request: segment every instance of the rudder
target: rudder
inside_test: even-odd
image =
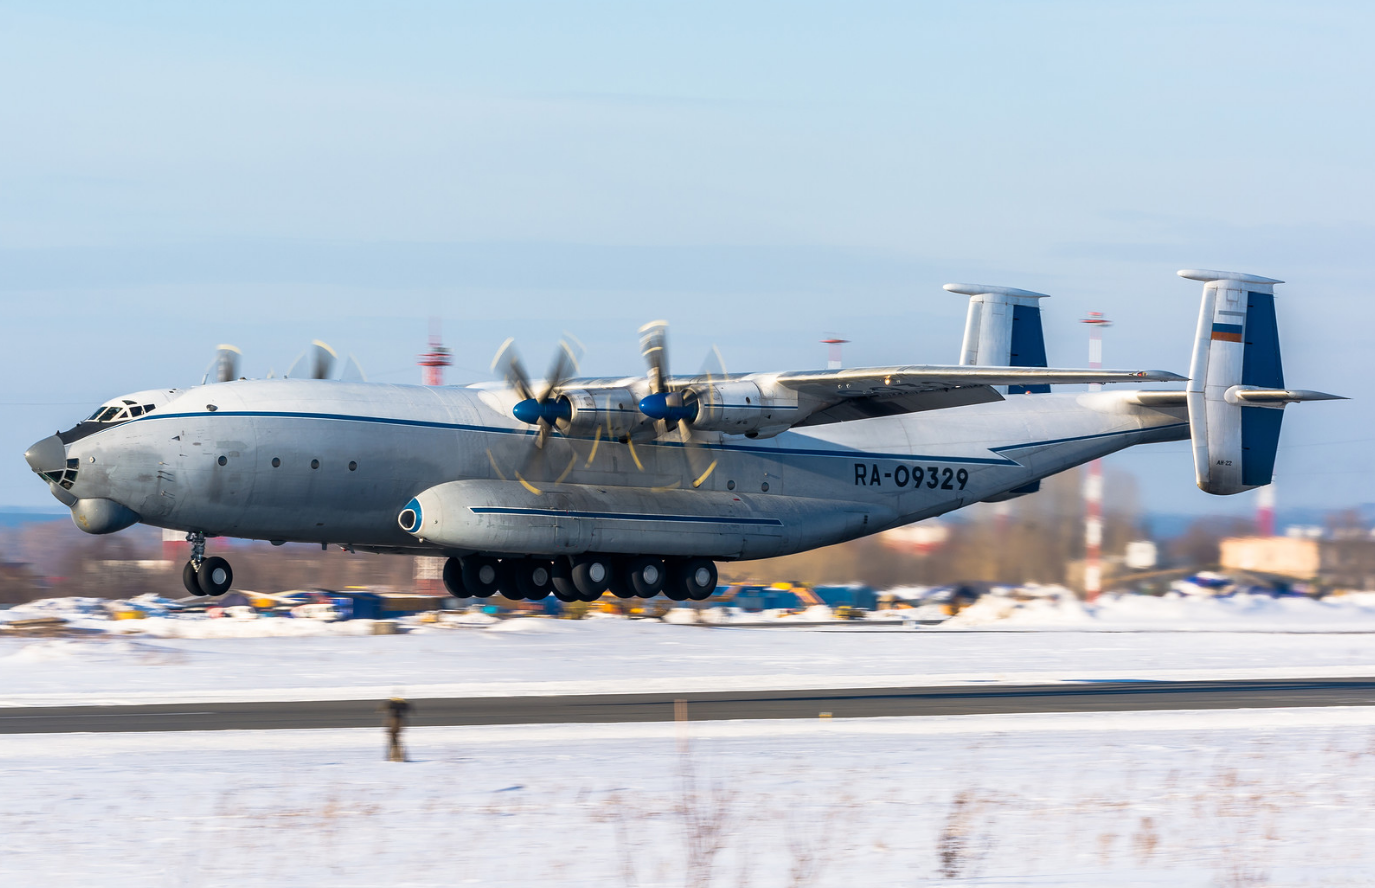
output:
[[[1187,393],[1187,400],[1197,487],[1211,494],[1228,495],[1271,483],[1283,414],[1283,402],[1244,405],[1242,393],[1249,389],[1284,390],[1273,288],[1280,281],[1253,275],[1201,270],[1181,270],[1179,276],[1205,283]]]
[[[1030,367],[1047,367],[1047,360],[1038,301],[1047,295],[1015,288],[953,283],[944,285],[944,290],[970,296],[966,327],[959,361],[960,365]],[[1008,385],[1007,394],[1043,393],[1051,391],[1049,385]]]

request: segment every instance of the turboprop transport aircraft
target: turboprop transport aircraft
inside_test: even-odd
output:
[[[1205,283],[1189,378],[1162,371],[1048,369],[1037,292],[953,283],[945,289],[971,297],[959,363],[817,371],[671,376],[663,322],[641,329],[646,375],[612,379],[575,379],[576,353],[565,341],[546,380],[532,384],[508,342],[494,364],[506,381],[462,387],[429,387],[314,379],[236,379],[232,353],[216,384],[132,393],[109,401],[76,426],[33,444],[24,457],[87,533],[108,534],[138,523],[186,531],[193,550],[182,576],[189,592],[213,596],[229,590],[233,571],[224,557],[205,557],[205,538],[219,536],[338,545],[350,551],[447,556],[443,580],[454,595],[592,600],[609,590],[622,597],[706,598],[716,586],[716,561],[778,556],[845,541],[961,508],[1031,493],[1044,477],[1137,444],[1191,439],[1198,487],[1225,496],[1270,483],[1285,405],[1336,396],[1284,387],[1271,278],[1189,269],[1178,274]],[[1050,393],[1051,384],[1185,382],[1183,391],[1126,390]]]

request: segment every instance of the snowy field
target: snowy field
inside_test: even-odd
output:
[[[139,886],[621,885],[640,886],[1016,885],[1329,886],[1369,884],[1375,867],[1375,706],[1297,709],[630,724],[418,728],[408,732],[412,762],[384,763],[381,730],[248,731],[0,736],[0,884]],[[384,698],[398,688],[410,697],[1149,679],[1375,676],[1375,608],[1363,597],[1325,601],[1236,597],[1225,599],[1110,599],[1093,608],[1070,602],[986,599],[940,627],[719,628],[606,618],[577,621],[526,619],[374,637],[365,623],[149,619],[90,624],[103,631],[72,638],[0,638],[0,706],[177,701]]]
[[[1308,886],[1369,885],[1375,858],[1375,707],[1201,713],[1075,714],[899,719],[691,723],[684,754],[674,724],[433,728],[410,731],[411,763],[383,763],[380,730],[9,736],[0,741],[0,866],[7,884],[57,886],[360,886],[499,885],[650,886],[1013,885]]]
[[[1126,599],[1096,608],[986,600],[940,628],[866,629],[842,623],[821,630],[721,628],[614,619],[571,621],[525,618],[469,628],[429,629],[398,636],[356,635],[362,623],[321,624],[303,620],[158,620],[106,621],[108,626],[142,633],[44,639],[0,638],[0,706],[90,703],[383,698],[399,688],[410,697],[778,689],[1139,679],[1375,677],[1375,610],[1362,603],[1237,598],[1221,600]],[[247,637],[268,627],[310,634]],[[225,637],[177,637],[208,633],[207,626]]]

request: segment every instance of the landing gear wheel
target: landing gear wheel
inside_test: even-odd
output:
[[[514,591],[521,599],[535,601],[544,599],[554,591],[552,563],[544,560],[525,558],[503,559],[502,564],[503,570],[508,576]],[[503,583],[503,594],[511,596]]]
[[[196,596],[201,596],[205,594],[201,589],[198,582],[197,575],[194,564],[189,560],[184,566],[182,574],[182,581],[184,586],[189,593]]]
[[[639,556],[629,560],[624,567],[627,583],[633,591],[634,595],[647,600],[662,592],[668,577],[668,572],[663,559],[650,556]]]
[[[442,577],[444,586],[451,596],[458,598],[470,597],[470,593],[463,584],[461,560],[455,557],[451,557],[446,560],[443,568]]]
[[[495,559],[484,556],[473,555],[460,558],[460,570],[463,586],[467,590],[467,594],[474,597],[487,598],[495,594],[499,589],[500,573],[499,564]]]
[[[200,570],[196,572],[197,581],[204,596],[218,596],[228,592],[231,586],[233,577],[232,570],[227,560],[221,557],[215,556],[203,560]]]
[[[552,565],[552,584],[554,596],[559,600],[566,603],[578,602],[582,600],[573,583],[572,576],[572,566],[569,558],[560,556],[554,559]]]
[[[516,575],[517,570],[516,563],[519,559],[505,558],[500,561],[498,585],[501,595],[511,601],[517,601],[524,600],[525,596],[520,590],[517,584]]]
[[[608,591],[619,599],[631,599],[637,596],[629,582],[622,564],[618,564],[612,576]]]
[[[669,585],[665,592],[672,599],[678,601],[686,600],[701,601],[709,597],[715,590],[718,576],[714,562],[703,558],[688,558],[674,565]]]
[[[573,586],[585,602],[597,601],[608,588],[612,577],[613,565],[608,557],[596,555],[583,555],[573,559],[572,572]]]

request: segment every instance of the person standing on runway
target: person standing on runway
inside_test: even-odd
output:
[[[401,734],[403,730],[405,721],[412,707],[404,698],[397,694],[381,705],[378,710],[384,714],[384,725],[388,735],[388,761],[401,762],[406,761],[405,755],[401,742]]]

